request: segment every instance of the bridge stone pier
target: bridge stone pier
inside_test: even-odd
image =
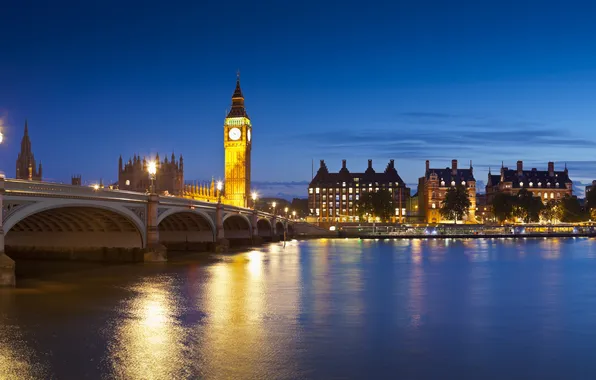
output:
[[[145,262],[167,260],[167,249],[181,250],[208,250],[224,252],[230,247],[250,246],[265,241],[276,241],[286,236],[291,224],[289,220],[254,210],[176,197],[69,185],[0,178],[0,207],[2,214],[0,221],[0,286],[14,286],[15,263],[12,259],[52,259]]]

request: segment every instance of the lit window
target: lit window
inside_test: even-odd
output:
[[[455,186],[455,181],[451,181],[451,186]]]
[[[533,187],[533,182],[530,182],[529,185],[531,187]]]
[[[520,187],[523,187],[524,183],[523,185],[523,182],[521,182],[519,183]]]
[[[546,193],[544,193],[544,198],[547,199],[548,198],[548,194]]]
[[[549,181],[547,184],[547,187],[551,187],[549,186],[551,185]]]
[[[316,188],[315,190],[316,194],[319,194],[320,192],[320,188]]]
[[[353,192],[353,188],[349,188],[349,193],[352,194]]]
[[[558,182],[554,185],[557,187],[559,187],[559,183]]]
[[[313,194],[313,188],[309,188],[309,194]]]
[[[542,183],[540,182],[538,182],[538,187],[541,187],[542,185]]]
[[[346,187],[346,182],[343,182],[342,185],[344,187]]]
[[[554,193],[551,193],[550,196],[551,199],[555,198],[554,197]]]
[[[441,186],[445,186],[445,181],[441,181]]]
[[[436,208],[436,204],[434,203],[433,202],[431,207],[434,209]]]
[[[130,180],[126,180],[125,183],[126,186],[130,186]]]
[[[346,200],[346,195],[342,195],[342,200],[346,201],[344,200]]]
[[[465,186],[466,182],[464,180],[463,182],[462,180],[461,185]]]
[[[356,200],[359,200],[359,196],[357,193],[356,198]]]

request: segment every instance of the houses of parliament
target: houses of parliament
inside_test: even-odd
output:
[[[156,172],[154,180],[154,188],[157,193],[165,196],[172,195],[213,202],[221,201],[227,204],[240,207],[250,207],[250,197],[252,125],[244,104],[244,98],[240,84],[240,79],[238,74],[230,110],[225,118],[223,127],[225,171],[223,192],[218,190],[214,178],[208,183],[184,183],[184,161],[182,155],[177,158],[174,153],[161,159],[158,153],[155,158]],[[121,155],[118,164],[118,181],[110,186],[111,188],[138,192],[148,192],[152,182],[148,172],[149,163],[153,159],[135,154],[125,162]],[[41,162],[37,166],[32,150],[27,121],[25,124],[25,130],[16,164],[16,179],[42,181],[42,167]],[[72,185],[81,185],[81,176],[72,176]]]

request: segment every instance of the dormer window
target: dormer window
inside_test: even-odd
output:
[[[550,185],[550,182],[547,182],[547,187],[550,187],[551,183]]]
[[[524,183],[522,182],[519,183],[520,187],[523,187]]]
[[[461,184],[463,186],[465,186],[466,182],[464,181],[462,181]]]
[[[542,185],[542,183],[540,182],[538,182],[538,187],[541,187]]]
[[[533,187],[533,182],[530,182],[529,185],[531,187]]]
[[[441,186],[445,186],[445,181],[441,181]]]
[[[559,187],[559,183],[558,182],[554,185],[557,187]]]
[[[451,186],[455,186],[455,181],[452,181],[451,184]]]

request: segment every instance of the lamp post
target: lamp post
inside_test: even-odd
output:
[[[3,134],[1,128],[0,129],[0,145],[3,141]]]
[[[223,183],[222,181],[218,181],[216,185],[216,188],[218,192],[218,203],[221,203],[221,192],[223,188]]]
[[[274,202],[276,201],[272,202],[273,211],[273,215],[275,215],[276,202]]]
[[[147,170],[150,177],[151,182],[150,189],[150,193],[154,193],[155,192],[154,183],[156,176],[157,169],[157,165],[155,161],[150,161],[148,164]]]
[[[253,202],[253,209],[257,210],[256,209],[256,204],[258,197],[258,195],[256,191],[254,191],[251,193],[251,197]]]
[[[295,210],[293,211],[292,212],[293,219],[297,218],[296,217],[296,211]]]
[[[285,207],[284,210],[286,219],[288,216],[288,211],[289,211],[288,207]]]

